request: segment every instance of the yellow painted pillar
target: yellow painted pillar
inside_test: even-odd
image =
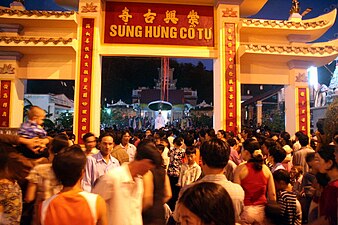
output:
[[[82,136],[88,132],[92,132],[97,135],[99,135],[100,127],[100,110],[101,88],[101,61],[99,53],[100,41],[100,34],[102,11],[102,5],[100,0],[81,0],[79,4],[78,48],[77,55],[77,66],[75,82],[74,122],[74,130],[76,134],[78,143],[82,143]]]
[[[257,113],[257,126],[261,126],[262,125],[262,121],[263,113],[262,114],[263,109],[263,105],[262,101],[257,101],[256,105]]]
[[[17,76],[18,65],[17,60],[0,60],[0,94],[1,92],[0,101],[0,127],[18,128],[23,121],[23,109],[24,105],[23,101],[24,95],[24,85],[23,80],[16,78]]]
[[[293,135],[296,131],[301,131],[308,135],[310,134],[310,101],[308,84],[307,69],[299,67],[293,67],[290,71],[289,80],[289,85],[285,86],[285,120],[286,131]]]
[[[218,4],[216,7],[215,30],[215,46],[218,51],[218,54],[214,64],[214,130],[223,129],[229,131],[237,131],[236,127],[240,127],[241,119],[240,91],[239,74],[239,59],[237,52],[239,45],[239,34],[238,30],[239,16],[239,5],[234,5]]]

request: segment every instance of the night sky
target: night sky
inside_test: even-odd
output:
[[[267,19],[287,20],[289,16],[289,12],[292,0],[269,0],[259,13],[250,18]],[[313,18],[328,12],[338,7],[338,0],[299,0],[302,13],[308,7],[313,8],[310,13],[303,17],[303,19],[308,19]],[[45,92],[47,93],[52,91],[57,94],[65,92],[67,96],[71,98],[74,92],[73,88],[74,82],[72,81],[67,81],[66,85],[59,81],[50,81],[44,86],[51,87],[55,87],[55,90],[47,89],[49,90],[42,90],[39,84],[40,88],[35,88],[35,85],[32,86],[28,85],[27,91],[32,92],[38,89],[40,93]],[[67,10],[59,6],[52,0],[25,0],[26,9],[31,10],[60,10],[64,11]],[[338,18],[333,27],[319,39],[315,42],[329,41],[338,38]],[[190,63],[197,65],[198,61],[201,61],[207,70],[212,70],[212,60],[194,59],[178,59],[178,63]],[[320,68],[319,73],[325,74],[323,79],[325,80],[330,73],[326,68]],[[8,7],[12,0],[1,0],[0,5]],[[333,73],[334,65],[333,63],[327,67]],[[203,100],[200,98],[199,102]]]

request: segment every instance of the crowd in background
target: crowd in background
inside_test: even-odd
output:
[[[65,133],[54,134],[50,136],[43,132],[41,120],[44,116],[39,108],[33,108],[28,123],[23,124],[18,135],[0,135],[0,224],[68,224],[72,221],[77,224],[103,224],[126,225],[151,224],[155,225],[168,224],[283,224],[315,224],[326,225],[337,224],[338,172],[338,133],[329,141],[319,127],[315,137],[310,137],[300,131],[291,136],[288,132],[272,133],[268,131],[252,130],[245,129],[237,133],[211,129],[199,129],[184,131],[163,128],[134,133],[132,129],[120,130],[104,130],[98,138],[90,132],[81,137],[84,144],[81,146],[73,143],[74,135]]]

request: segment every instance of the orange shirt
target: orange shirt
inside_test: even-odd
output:
[[[46,200],[42,203],[41,212],[41,224],[44,225],[93,225],[97,223],[96,203],[97,199],[97,195],[92,193],[84,192],[66,192],[57,194]]]

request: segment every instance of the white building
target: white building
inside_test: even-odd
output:
[[[48,118],[54,122],[59,116],[62,112],[73,112],[74,110],[74,104],[73,100],[71,100],[63,94],[26,94],[25,93],[24,98],[28,100],[34,105],[38,106],[45,110],[47,114],[52,115]]]

